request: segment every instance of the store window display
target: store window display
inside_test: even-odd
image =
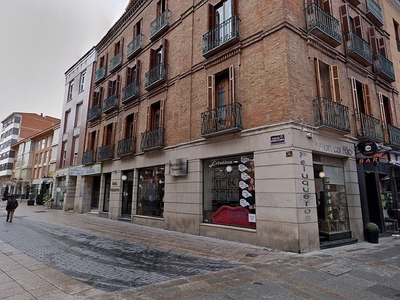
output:
[[[244,155],[206,160],[204,162],[204,215],[203,221],[209,223],[216,223],[220,224],[255,228],[256,224],[256,208],[255,185],[255,174],[254,159],[252,154]]]
[[[163,217],[163,209],[164,205],[163,200],[164,196],[165,176],[165,170],[164,166],[158,166],[156,167],[145,168],[139,170],[138,196],[137,207],[137,214],[141,215],[157,217]]]

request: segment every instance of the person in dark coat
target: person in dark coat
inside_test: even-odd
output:
[[[18,206],[18,204],[17,200],[16,200],[14,195],[9,195],[11,196],[8,196],[6,208],[7,212],[6,222],[12,222],[15,210]]]

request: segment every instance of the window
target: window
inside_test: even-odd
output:
[[[378,93],[380,105],[381,113],[382,124],[384,128],[388,125],[394,125],[394,109],[392,103],[392,99],[385,96],[381,93]]]
[[[79,143],[79,136],[73,138],[73,148],[72,146],[73,152],[73,161],[72,165],[77,165],[78,163],[78,159]]]
[[[120,53],[121,51],[121,43],[119,40],[118,42],[114,44],[114,56]]]
[[[150,131],[158,129],[163,127],[163,115],[164,105],[164,101],[162,98],[162,100],[147,107],[147,121],[146,125],[147,131]]]
[[[101,104],[101,102],[103,99],[103,87],[100,87],[98,91],[94,91],[93,93],[92,102],[92,107],[96,106]]]
[[[369,38],[370,36],[370,42],[373,54],[378,54],[378,53],[387,58],[387,52],[384,38],[379,36],[376,34],[375,27],[372,27],[368,28]]]
[[[120,87],[120,75],[117,75],[117,79],[112,81],[108,81],[108,97],[115,95],[117,95],[119,91]]]
[[[208,29],[211,30],[218,27],[219,28],[215,35],[216,42],[219,39],[224,40],[230,38],[232,34],[236,29],[233,28],[234,23],[232,21],[232,17],[237,14],[237,7],[236,0],[224,0],[214,6],[209,3],[208,12]]]
[[[62,147],[63,151],[62,152],[62,163],[61,167],[64,168],[66,165],[67,154],[66,147],[66,142],[63,142]]]
[[[138,60],[136,60],[136,62],[135,66],[132,67],[128,67],[126,70],[126,86],[127,86],[135,82],[139,81],[140,73],[140,61]]]
[[[314,3],[318,6],[324,10],[328,13],[331,14],[332,9],[331,6],[330,0],[307,0],[307,5]]]
[[[68,90],[67,101],[70,101],[72,98],[74,83],[71,81],[69,84]]]
[[[113,123],[107,124],[109,125],[104,126],[103,136],[103,140],[102,145],[105,146],[113,144]]]
[[[70,114],[70,110],[69,110],[65,112],[64,119],[64,123],[63,132],[64,134],[67,133],[68,127],[69,118]]]
[[[135,24],[134,29],[134,37],[136,37],[140,35],[141,35],[142,27],[142,20],[140,20]]]
[[[85,86],[86,70],[82,72],[80,78],[79,88],[79,92],[85,91],[84,90]]]
[[[352,76],[351,81],[353,98],[355,110],[356,114],[372,115],[371,104],[371,97],[369,85],[360,83],[353,77]]]
[[[123,139],[126,139],[131,138],[136,136],[136,123],[137,121],[135,117],[135,114],[130,114],[125,118],[125,122],[123,125],[122,133],[123,135]]]
[[[167,61],[167,49],[168,41],[165,39],[163,39],[162,44],[158,49],[154,50],[155,49],[150,49],[150,69],[152,69],[158,66]],[[161,67],[160,69],[160,75],[161,73]]]
[[[81,124],[82,105],[82,102],[76,105],[75,118],[75,122],[74,126],[75,128],[80,126]]]
[[[157,2],[157,16],[161,15],[167,8],[168,2],[168,0],[159,0],[161,1]]]
[[[46,138],[44,138],[43,140],[42,138],[41,149],[44,149],[46,146]]]
[[[315,59],[315,65],[317,80],[317,92],[318,98],[324,98],[336,102],[340,103],[342,102],[340,74],[338,65],[328,65],[317,59]]]
[[[203,221],[207,223],[215,222],[221,224],[254,228],[256,227],[256,203],[255,180],[255,171],[253,154],[242,155],[229,157],[220,157],[203,161],[204,176],[203,180],[204,184],[203,189]]]
[[[96,148],[96,131],[91,131],[93,132],[88,133],[87,148],[86,148],[88,151],[93,150],[97,149]]]
[[[164,196],[165,176],[164,174],[165,168],[164,166],[155,166],[157,167],[145,168],[139,170],[138,194],[137,209],[137,214],[158,217],[163,217],[163,209],[164,205],[163,200]]]
[[[99,63],[99,68],[101,68],[105,66],[105,63],[106,59],[104,55],[100,58]]]

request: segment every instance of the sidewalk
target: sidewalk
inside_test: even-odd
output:
[[[105,292],[74,279],[41,262],[0,240],[0,299],[41,299],[192,299],[373,299],[396,299],[400,294],[398,287],[400,280],[400,239],[389,237],[380,239],[379,244],[360,243],[306,254],[287,253],[250,245],[185,234],[118,221],[111,220],[87,214],[82,215],[36,206],[28,206],[23,201],[16,211],[13,223],[5,223],[5,203],[0,203],[0,230],[18,232],[18,227],[35,220],[45,222],[45,226],[58,226],[79,230],[90,234],[161,249],[174,253],[207,259],[211,259],[238,265],[236,268],[195,276],[181,278],[119,292]]]

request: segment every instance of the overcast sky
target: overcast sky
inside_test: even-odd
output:
[[[13,112],[32,112],[61,118],[65,78],[64,73],[88,51],[95,46],[124,12],[129,0],[1,0],[0,15],[0,123]]]

